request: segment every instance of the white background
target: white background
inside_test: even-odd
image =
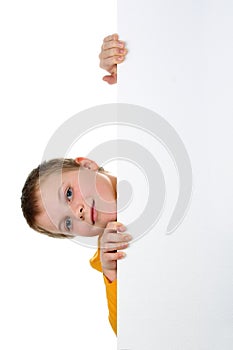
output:
[[[116,86],[110,86],[101,80],[105,73],[100,69],[98,56],[103,38],[107,35],[116,32],[116,0],[56,1],[10,1],[1,1],[0,10],[1,54],[0,75],[1,111],[1,184],[2,202],[1,209],[0,280],[1,285],[0,312],[1,329],[0,348],[5,350],[18,349],[114,349],[116,345],[116,338],[108,321],[108,312],[102,275],[90,267],[89,260],[96,251],[65,240],[56,240],[37,233],[29,229],[21,213],[20,204],[21,189],[29,172],[40,163],[45,146],[56,129],[67,119],[86,108],[105,103],[116,102]],[[73,157],[86,155],[85,144],[78,155],[73,153]]]
[[[191,159],[193,174],[193,196],[189,211],[183,222],[172,235],[166,235],[165,230],[174,207],[173,196],[169,195],[172,187],[177,187],[177,176],[167,168],[162,168],[168,185],[166,206],[158,225],[145,236],[132,244],[128,250],[127,264],[118,263],[118,350],[128,349],[137,350],[231,350],[233,346],[233,261],[232,253],[233,241],[232,201],[233,197],[233,173],[232,150],[233,111],[232,107],[233,85],[233,46],[232,42],[233,36],[233,8],[232,1],[198,0],[149,0],[143,1],[127,0],[118,0],[118,30],[128,43],[130,52],[126,64],[119,69],[118,101],[136,104],[152,109],[171,124],[177,131],[184,143]],[[142,133],[138,130],[138,143],[147,148]],[[127,215],[121,213],[118,218],[127,224]],[[137,198],[138,207],[142,210],[140,198]],[[121,167],[120,172],[126,173]]]
[[[21,213],[20,206],[21,189],[29,172],[40,163],[43,151],[53,132],[66,120],[78,112],[95,105],[116,101],[116,86],[110,86],[100,80],[105,73],[100,70],[98,56],[103,37],[116,31],[116,1],[49,1],[8,1],[0,4],[1,62],[0,68],[1,118],[1,191],[2,195],[0,261],[1,296],[0,307],[1,334],[0,347],[6,349],[65,349],[116,349],[116,339],[107,320],[108,313],[102,276],[90,268],[88,261],[95,251],[64,240],[60,241],[36,233],[28,228]],[[190,316],[195,325],[200,324],[202,328],[201,336],[186,324],[188,331],[184,349],[227,350],[232,348],[232,193],[232,123],[232,5],[231,1],[200,1],[186,2],[179,0],[175,7],[185,22],[177,20],[174,9],[169,1],[163,1],[165,14],[164,21],[159,21],[161,12],[156,11],[150,23],[145,16],[145,1],[142,8],[135,6],[135,1],[117,1],[122,4],[120,35],[128,42],[130,53],[128,60],[120,70],[118,101],[135,103],[151,108],[174,123],[188,150],[192,150],[192,159],[198,178],[206,159],[197,155],[204,152],[205,134],[194,118],[206,115],[200,107],[204,90],[207,103],[206,107],[212,128],[208,151],[214,155],[210,165],[211,175],[211,190],[209,220],[202,219],[202,229],[190,238],[189,218],[184,223],[186,230],[173,238],[168,248],[161,232],[156,256],[159,278],[168,281],[173,272],[182,284],[170,279],[173,288],[194,287],[191,301],[197,300],[201,290],[202,299],[198,309],[181,295],[178,304],[181,314],[171,314],[170,325],[192,307],[195,311]],[[128,270],[124,269],[127,283],[129,274],[136,277],[134,261],[154,264],[155,251],[143,253],[143,249],[133,250],[136,245],[128,253]],[[129,295],[125,294],[126,300],[122,299],[122,327],[126,321],[125,334],[121,327],[122,341],[137,341],[136,330],[123,312],[130,301]],[[158,319],[163,328],[164,339],[174,340],[175,335],[170,332],[162,318],[167,316],[163,306],[172,308],[172,304],[165,303],[171,294],[165,283],[163,287],[167,294],[159,294],[163,298]],[[200,15],[205,35],[192,26],[191,15]],[[177,260],[171,259],[174,253],[172,241],[182,245],[184,255],[176,255]],[[208,60],[203,62],[196,49],[200,41],[207,52]],[[142,286],[147,286],[149,273],[140,280]],[[205,188],[207,178],[201,180],[200,192]],[[134,13],[140,13],[140,21],[134,22]],[[139,313],[139,321],[146,325],[145,318]],[[185,55],[181,54],[183,47],[188,48]],[[156,56],[150,55],[152,49],[156,49]],[[143,81],[149,79],[152,89]],[[85,156],[84,147],[78,155]],[[205,317],[201,318],[200,310],[204,310]],[[195,67],[190,59],[195,57]],[[205,84],[203,85],[203,72],[205,72]],[[199,215],[194,220],[199,225]],[[185,17],[185,10],[189,11],[189,16]],[[144,74],[147,66],[150,74]],[[150,234],[145,239],[150,243]],[[128,326],[134,333],[132,338]],[[132,88],[137,88],[137,96]],[[210,16],[205,18],[208,9]],[[164,261],[169,262],[165,269]],[[139,338],[143,342],[142,332]],[[130,260],[135,255],[137,259]]]

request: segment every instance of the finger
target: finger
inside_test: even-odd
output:
[[[115,261],[121,259],[126,256],[126,253],[121,251],[114,253],[107,253],[107,259],[105,260],[111,261]]]
[[[110,221],[106,226],[107,229],[117,229],[121,227],[125,227],[124,226],[121,222],[115,221]]]
[[[123,232],[127,229],[126,228],[122,223],[118,222],[114,221],[116,222],[108,222],[105,229],[104,230],[102,237],[101,235],[101,240],[102,242],[106,242],[107,237],[109,233],[113,233],[116,234],[118,232]]]
[[[109,48],[111,49],[104,50],[102,53],[100,58],[104,59],[116,56],[119,56],[126,55],[127,51],[127,50],[123,48],[124,49],[120,48]]]
[[[104,242],[108,242],[109,241],[108,239],[108,235],[111,233],[116,235],[118,234],[117,229],[113,228],[106,228],[104,231],[104,232],[101,239],[103,243]]]
[[[113,234],[112,237],[113,239],[113,235],[116,235],[120,233],[120,232],[124,232],[126,231],[126,227],[122,224],[118,222],[109,222],[106,227],[103,234],[102,239],[106,240],[104,241],[108,240],[108,235],[112,233]],[[115,242],[114,238],[113,241]]]
[[[115,56],[113,57],[107,58],[103,60],[100,61],[100,68],[107,70],[110,74],[116,73],[116,65],[122,63],[124,61],[125,57],[126,56]]]
[[[118,243],[129,242],[133,238],[130,234],[114,233],[110,232],[106,234],[104,238],[104,242],[109,243]]]
[[[103,41],[106,42],[111,41],[115,41],[113,40],[117,41],[119,37],[117,33],[113,33],[115,34],[110,35],[106,37],[105,37]]]
[[[103,79],[105,81],[109,84],[112,85],[116,83],[117,83],[117,79],[116,75],[114,76],[115,75],[111,75],[107,76],[104,76]]]
[[[129,244],[128,242],[120,242],[118,243],[106,243],[104,244],[102,249],[103,253],[112,252],[115,250],[125,249],[128,248]]]
[[[111,41],[103,42],[102,47],[101,46],[102,51],[107,50],[113,48],[123,48],[125,47],[125,43],[122,41],[116,40]]]

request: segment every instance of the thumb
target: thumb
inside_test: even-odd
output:
[[[117,83],[117,76],[115,75],[107,75],[103,77],[103,81],[105,81],[109,84],[111,85]]]

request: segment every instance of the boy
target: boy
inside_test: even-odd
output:
[[[116,250],[126,248],[131,237],[130,235],[116,233],[125,231],[125,227],[121,224],[116,222],[117,217],[116,208],[116,178],[101,168],[92,160],[80,157],[75,159],[56,159],[43,163],[31,172],[26,181],[22,191],[21,204],[24,215],[30,227],[39,232],[58,238],[71,238],[77,235],[86,236],[98,236],[98,250],[90,261],[92,267],[103,273],[108,303],[110,323],[116,335],[117,332],[117,318],[116,311],[117,297],[116,293],[117,283],[117,260],[123,258],[125,253]],[[127,52],[123,42],[118,41],[118,35],[114,34],[104,39],[100,55],[100,67],[108,71],[110,75],[104,76],[103,80],[111,84],[117,83],[117,64],[123,62]]]

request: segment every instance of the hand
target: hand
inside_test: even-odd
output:
[[[121,251],[116,252],[119,249],[124,249],[128,247],[128,242],[133,238],[128,234],[124,234],[119,232],[124,232],[126,229],[121,223],[117,222],[109,222],[106,227],[100,239],[100,258],[104,275],[112,282],[117,278],[117,260],[122,259],[125,255],[125,253]]]
[[[115,84],[117,81],[117,64],[122,63],[124,60],[127,53],[127,49],[125,47],[125,43],[122,41],[117,40],[119,39],[118,34],[113,34],[104,38],[102,48],[101,46],[101,51],[99,55],[100,63],[100,67],[110,73],[110,75],[103,76],[103,80],[109,83],[110,84]]]

